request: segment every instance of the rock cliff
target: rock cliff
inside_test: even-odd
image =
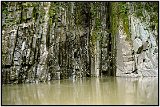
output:
[[[128,75],[132,77],[135,76],[157,76],[158,74],[158,25],[158,11],[156,10],[158,6],[158,2],[142,2],[141,5],[130,2],[53,2],[2,2],[2,83],[15,83],[42,82],[58,79],[62,79],[69,78],[73,79],[78,78],[96,76],[96,77],[104,75],[109,76],[124,76]],[[136,9],[140,7],[140,11],[138,14]],[[136,15],[142,13],[141,17]],[[150,11],[146,10],[149,8]]]

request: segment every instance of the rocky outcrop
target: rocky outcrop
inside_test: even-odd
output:
[[[158,50],[158,45],[156,43],[156,38],[155,38],[153,33],[149,30],[145,30],[146,28],[145,22],[144,24],[142,21],[142,23],[136,18],[135,17],[131,17],[131,23],[135,25],[130,25],[132,26],[131,29],[131,33],[136,32],[138,32],[139,34],[136,33],[136,35],[132,35],[133,47],[135,48],[133,48],[135,56],[135,61],[138,71],[139,75],[141,73],[142,76],[158,76],[158,51],[155,50]],[[139,29],[139,32],[138,31],[134,31],[134,29]],[[137,47],[140,51],[139,53],[135,53],[138,52]],[[143,47],[142,48],[142,49],[139,48]],[[138,27],[140,28],[137,28]]]
[[[129,41],[126,39],[127,35],[123,28],[122,24],[120,24],[121,26],[119,31],[119,35],[117,38],[117,76],[128,76],[132,77],[143,76],[158,76],[158,46],[156,37],[158,36],[157,28],[151,29],[148,27],[152,25],[150,24],[155,24],[156,26],[156,19],[154,23],[153,22],[149,20],[151,16],[152,15],[156,13],[150,13],[146,10],[144,8],[142,12],[145,13],[142,17],[143,18],[144,17],[147,19],[145,20],[141,20],[141,18],[134,15],[137,13],[132,11],[132,14],[130,13],[129,17],[128,17],[130,21],[130,30],[131,40]],[[132,5],[133,6],[129,5],[131,10],[134,8],[136,8],[136,5],[132,4]],[[152,9],[155,7],[149,7]],[[145,4],[141,3],[143,4],[142,6]]]

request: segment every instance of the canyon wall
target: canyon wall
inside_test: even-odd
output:
[[[158,29],[158,17],[158,11],[153,7],[152,11],[148,11],[144,8],[140,8],[142,14],[141,17],[137,16],[136,10],[138,7],[142,7],[146,5],[152,5],[157,6],[157,2],[153,3],[139,3],[143,6],[130,2],[87,2],[2,2],[2,83],[22,83],[43,82],[58,79],[71,79],[96,76],[96,77],[103,76],[124,76],[128,75],[132,77],[136,74],[139,76],[158,76]],[[146,50],[137,54],[137,52],[140,47],[145,47],[141,50]],[[147,39],[149,43],[149,47],[145,46]],[[154,19],[150,18],[154,15]],[[141,19],[146,19],[145,21]]]

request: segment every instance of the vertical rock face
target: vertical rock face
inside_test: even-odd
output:
[[[71,2],[66,3],[62,2],[8,2],[2,2],[3,9],[2,32],[3,32],[2,37],[2,77],[3,83],[17,83],[45,81],[56,79],[73,78],[91,76],[91,62],[90,41],[91,19],[90,3],[84,2],[79,3]]]
[[[158,22],[157,16],[158,12],[157,10],[158,8],[158,4],[153,2],[145,3],[143,2],[139,4],[133,3],[129,3],[125,6],[128,6],[129,11],[128,12],[128,18],[129,24],[130,34],[128,34],[125,30],[125,26],[120,21],[119,31],[119,35],[117,38],[117,76],[132,76],[130,77],[139,76],[158,76],[158,43],[157,45],[158,38],[157,40],[158,34],[157,26]],[[130,35],[130,40],[127,40],[127,35]],[[149,18],[154,17],[154,20]]]
[[[124,16],[125,9],[123,5],[129,5],[129,13],[134,12],[134,8],[138,5],[133,3],[134,4],[125,3],[121,5],[117,2],[113,3],[109,2],[2,2],[2,83],[18,83],[46,81],[57,79],[84,77],[97,76],[103,75],[110,76],[118,76],[124,73],[132,72],[134,69],[138,69],[138,74],[146,75],[148,72],[157,75],[158,52],[157,39],[157,32],[154,28],[154,25],[157,30],[154,20],[150,24],[148,20],[152,19],[150,14],[142,8],[143,14],[147,17],[145,22],[142,22],[138,16],[128,15],[128,20]],[[138,48],[140,52],[141,47],[147,51],[137,54]],[[146,24],[154,30],[145,30]],[[119,67],[125,69],[125,72],[119,71]],[[142,68],[146,68],[145,72],[141,74]],[[157,13],[153,12],[153,13],[156,18]],[[131,36],[127,36],[129,31]],[[123,24],[128,21],[129,24]],[[119,9],[124,11],[118,12]],[[143,55],[146,58],[142,58]]]
[[[131,33],[138,32],[138,33],[135,34],[137,35],[132,35],[133,47],[134,47],[133,49],[135,53],[134,56],[135,54],[135,60],[136,66],[138,70],[138,73],[142,75],[143,76],[158,76],[158,51],[155,50],[158,50],[158,44],[156,44],[156,39],[153,32],[150,30],[145,30],[147,25],[145,23],[141,23],[139,20],[134,17],[131,17],[131,23],[133,27],[131,27],[132,29],[131,29]],[[133,31],[133,29],[136,29],[136,27],[138,27],[139,25],[139,33],[138,31]],[[134,26],[133,24],[134,22]]]
[[[97,76],[103,75],[108,76],[115,76],[116,73],[114,72],[116,71],[115,68],[116,63],[115,62],[115,54],[114,50],[116,49],[115,44],[115,35],[112,31],[112,28],[115,26],[112,26],[112,17],[113,19],[112,13],[113,15],[112,11],[113,5],[109,2],[99,2],[97,3],[92,3],[91,6],[91,10],[93,15],[91,33],[91,56],[92,54],[91,61],[91,69],[92,75]]]

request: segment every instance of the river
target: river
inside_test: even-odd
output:
[[[45,83],[33,84],[20,84],[14,85],[8,84],[2,85],[2,105],[69,105],[67,104],[72,105],[76,104],[81,105],[133,105],[151,105],[157,105],[158,103],[158,78],[147,78],[137,78],[111,77],[93,78],[95,77],[91,78],[85,78],[73,80],[72,79],[56,80],[49,82]]]

